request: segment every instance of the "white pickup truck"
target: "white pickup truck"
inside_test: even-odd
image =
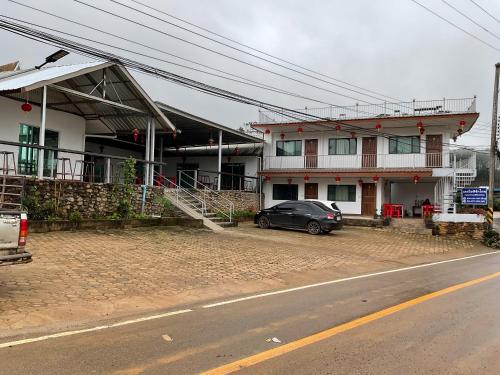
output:
[[[29,252],[25,251],[25,247],[28,233],[28,224],[27,215],[25,212],[15,211],[0,210],[0,265],[17,264],[30,262],[32,257]]]

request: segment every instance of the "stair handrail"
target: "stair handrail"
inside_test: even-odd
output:
[[[177,203],[180,199],[184,204],[186,200],[178,193],[181,192],[188,195],[200,203],[201,203],[201,215],[205,215],[207,211],[206,206],[206,202],[198,196],[192,194],[189,190],[182,187],[174,182],[170,179],[166,177],[155,171],[153,171],[153,177],[160,177],[160,179],[154,178],[155,182],[159,185],[165,189],[171,189],[172,185],[176,193],[176,197]],[[168,181],[169,186],[165,185],[162,180]]]
[[[202,190],[205,202],[209,199],[215,204],[219,205],[220,207],[212,206],[218,213],[228,217],[230,223],[232,221],[234,210],[234,203],[230,200],[222,195],[219,191],[214,190],[209,187],[188,174],[181,170],[179,171],[180,181],[182,180],[182,176],[184,175],[193,181],[193,188],[197,190]],[[199,185],[204,189],[197,189]],[[218,202],[214,197],[214,196],[219,198]],[[227,202],[225,204],[219,201]],[[224,211],[227,207],[228,211]],[[207,192],[209,193],[207,198]]]

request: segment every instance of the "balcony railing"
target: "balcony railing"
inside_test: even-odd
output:
[[[307,108],[297,109],[297,111],[313,116],[307,119],[304,115],[304,121],[317,121],[323,119],[345,120],[354,119],[418,116],[460,113],[476,113],[476,98],[448,99],[421,101],[414,100],[409,102],[387,102],[376,104],[372,104],[348,106],[334,106],[318,108]],[[259,111],[259,119],[258,123],[264,124],[296,122],[299,115],[287,116],[286,111],[279,113],[272,111]]]
[[[317,155],[295,156],[265,156],[263,170],[317,169],[344,170],[375,168],[389,169],[400,168],[452,168],[475,169],[475,154],[460,155],[444,153],[420,153],[416,154],[366,154],[344,155]]]

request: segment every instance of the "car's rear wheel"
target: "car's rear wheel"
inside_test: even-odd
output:
[[[320,234],[322,230],[320,225],[319,222],[315,221],[310,221],[307,225],[307,230],[309,234],[315,235]]]
[[[269,229],[270,227],[270,222],[268,218],[264,216],[261,216],[258,221],[258,224],[261,229]]]

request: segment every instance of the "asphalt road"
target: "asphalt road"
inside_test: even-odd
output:
[[[205,308],[201,305],[179,307],[191,311],[161,318],[111,328],[0,348],[0,374],[186,374],[202,372],[232,363],[244,373],[305,374],[499,374],[500,363],[500,253],[458,261],[360,278]],[[280,343],[272,342],[271,338],[279,338]],[[224,373],[224,367],[213,373]],[[454,289],[444,289],[457,285],[462,285]],[[344,327],[338,333],[334,327]],[[490,275],[489,279],[478,279]]]

